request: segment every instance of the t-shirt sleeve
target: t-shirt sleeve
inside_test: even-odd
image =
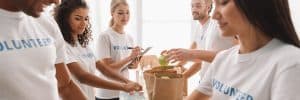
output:
[[[293,65],[287,69],[281,72],[280,73],[277,78],[276,76],[272,85],[271,99],[274,100],[299,100],[300,98],[299,92],[300,90],[300,77],[299,79],[300,71],[300,64],[298,63]]]
[[[212,77],[212,68],[209,68],[206,73],[202,79],[201,81],[200,79],[200,82],[197,87],[196,90],[206,95],[210,95],[208,96],[212,95],[212,87],[211,83]]]
[[[78,56],[72,52],[73,49],[70,45],[66,44],[66,62],[64,63],[68,64],[74,62],[78,62],[79,60]]]
[[[213,85],[215,70],[218,68],[216,67],[220,67],[218,65],[223,62],[224,57],[228,51],[224,50],[226,51],[222,51],[218,53],[213,61],[208,68],[208,69],[205,74],[203,78],[199,81],[201,82],[199,83],[197,88],[195,89],[198,91],[206,95],[211,96],[213,93]]]
[[[111,48],[111,44],[108,34],[100,34],[99,37],[96,48],[96,59],[99,60],[103,59],[104,58],[111,58],[111,54],[110,50]]]
[[[56,59],[55,64],[62,63],[64,63],[65,62],[67,58],[66,57],[66,53],[65,42],[61,32],[59,28],[57,23],[56,22],[52,17],[48,17],[48,19],[47,19],[51,24],[54,30],[53,31],[54,33],[52,34],[54,39],[54,43],[56,48]]]
[[[65,54],[66,56],[65,49],[65,44],[64,40],[61,35],[58,35],[58,36],[55,42],[56,48],[56,54],[57,56],[55,64],[56,62],[56,64],[65,62],[66,59],[65,56],[66,58]]]
[[[129,41],[129,46],[133,47],[137,46],[137,45],[132,36],[130,35],[128,35]]]

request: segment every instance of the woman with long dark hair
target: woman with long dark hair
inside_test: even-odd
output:
[[[299,51],[300,44],[291,19],[288,0],[215,0],[216,8],[212,17],[217,20],[223,36],[238,36],[240,45],[219,53],[211,65],[211,66],[206,75],[198,87],[188,98],[188,100],[205,100],[209,99],[218,100],[300,100],[299,90],[300,78],[296,77],[300,75],[300,49]]]
[[[135,87],[141,88],[135,83],[131,82],[127,79],[115,72],[109,69],[109,67],[100,61],[96,59],[92,51],[88,46],[91,39],[91,29],[89,21],[88,10],[88,6],[84,0],[64,0],[61,5],[56,8],[55,14],[55,18],[61,30],[67,45],[66,48],[67,48],[68,60],[67,65],[75,81],[80,87],[80,88],[88,98],[88,100],[95,100],[95,95],[93,87],[99,88],[128,91],[127,92],[137,89]],[[104,79],[97,76],[95,74],[96,69],[100,70],[103,73],[100,75],[105,75],[121,81],[125,83],[109,81],[104,80]]]

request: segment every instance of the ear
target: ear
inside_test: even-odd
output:
[[[208,10],[212,8],[211,7],[213,6],[209,5],[207,7]]]

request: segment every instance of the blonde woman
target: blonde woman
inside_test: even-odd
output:
[[[139,47],[135,47],[132,37],[124,31],[124,26],[128,23],[130,14],[129,9],[128,3],[124,0],[112,0],[111,5],[111,14],[112,18],[110,24],[110,28],[105,31],[99,36],[99,40],[97,46],[97,58],[98,56],[103,62],[111,67],[116,71],[121,73],[123,76],[128,78],[129,74],[127,66],[140,52],[140,48]],[[119,91],[103,89],[98,89],[97,92],[96,96],[96,100],[119,100]],[[136,65],[137,61],[136,63],[133,65]]]

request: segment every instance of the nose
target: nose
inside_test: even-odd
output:
[[[217,6],[213,11],[212,18],[217,20],[221,18],[221,16],[220,11],[219,13]]]
[[[81,21],[80,25],[86,27],[88,23],[88,21],[83,20],[85,21]]]
[[[196,11],[196,7],[192,6],[191,9],[192,11]]]

